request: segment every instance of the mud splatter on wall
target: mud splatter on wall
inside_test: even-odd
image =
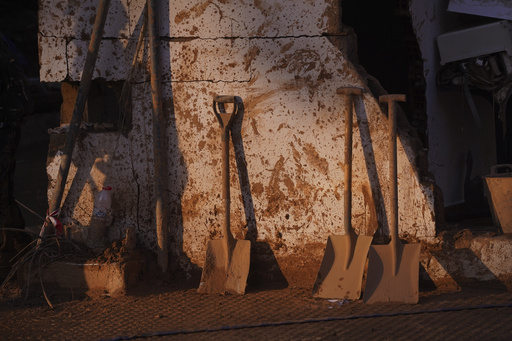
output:
[[[387,119],[361,75],[341,49],[333,45],[328,38],[338,33],[338,1],[253,1],[193,0],[162,4],[160,27],[167,138],[169,198],[171,252],[184,252],[192,262],[202,265],[206,240],[219,236],[222,218],[220,129],[212,111],[212,98],[219,94],[237,95],[244,100],[244,111],[234,124],[231,150],[231,219],[233,232],[239,238],[248,237],[278,245],[276,252],[291,253],[311,244],[322,245],[329,234],[340,233],[343,223],[344,98],[336,93],[337,87],[357,86],[365,89],[364,95],[355,101],[353,169],[353,225],[358,233],[371,234],[378,230],[387,234],[386,206],[388,177]],[[73,168],[63,209],[63,222],[87,224],[92,207],[92,197],[104,182],[114,187],[115,207],[114,228],[136,227],[139,239],[150,248],[156,245],[152,196],[153,181],[151,121],[151,94],[146,58],[142,68],[136,72],[132,86],[132,128],[126,136],[114,132],[87,134],[75,151]],[[40,12],[41,80],[46,81],[79,81],[97,1],[63,1],[41,0]],[[144,0],[115,2],[110,12],[94,75],[109,81],[125,79],[129,71],[142,20]],[[406,139],[399,142],[399,196],[401,228],[404,233],[422,239],[434,237],[435,229],[432,189],[418,179],[417,170],[411,165],[414,155]],[[48,174],[54,182],[59,156],[50,159]]]

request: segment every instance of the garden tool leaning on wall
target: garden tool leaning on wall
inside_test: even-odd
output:
[[[148,26],[150,54],[151,83],[153,123],[153,154],[154,158],[153,162],[155,175],[154,184],[154,196],[157,244],[157,262],[162,272],[166,272],[168,268],[168,215],[166,193],[168,189],[167,176],[167,158],[165,128],[165,119],[163,111],[162,80],[160,66],[159,39],[158,4],[158,0],[147,0],[148,18]]]
[[[347,299],[359,299],[364,268],[369,248],[373,238],[372,236],[358,236],[351,225],[352,203],[352,158],[353,100],[355,95],[360,96],[363,92],[361,88],[346,87],[337,89],[337,93],[345,96],[345,154],[344,213],[344,235],[329,235],[323,259],[314,285],[313,292],[313,297]]]
[[[80,82],[73,112],[66,138],[65,148],[61,158],[60,166],[55,185],[53,189],[48,211],[48,216],[41,230],[40,235],[41,239],[38,242],[38,246],[47,234],[48,227],[52,224],[52,219],[57,220],[60,211],[61,203],[71,163],[75,142],[79,132],[86,103],[89,92],[101,40],[109,8],[110,0],[100,0],[98,7],[90,42]]]
[[[158,0],[147,0],[146,6],[149,37],[151,80],[153,112],[153,143],[155,178],[154,186],[156,227],[156,232],[158,240],[157,261],[163,273],[168,270],[167,231],[167,216],[165,198],[165,193],[167,186],[166,178],[167,174],[166,167],[165,133],[164,116],[162,106],[161,74],[160,70],[158,46]],[[100,44],[109,8],[110,0],[100,0],[89,47],[87,54],[70,125],[67,135],[65,148],[61,160],[60,168],[50,202],[48,219],[41,230],[40,237],[44,237],[51,218],[57,219],[71,163],[74,146],[80,127],[91,83]]]
[[[223,231],[223,235],[221,239],[208,241],[205,261],[199,288],[197,292],[206,293],[227,293],[244,294],[250,265],[250,256],[251,242],[248,240],[238,240],[233,237],[230,228],[230,199],[229,144],[230,130],[234,120],[243,108],[242,100],[236,96],[215,96],[213,103],[213,109],[221,128],[222,162],[222,195],[224,212]],[[226,112],[226,103],[233,106],[232,113]]]
[[[403,244],[399,238],[398,225],[398,198],[397,175],[397,135],[395,101],[405,101],[405,95],[384,95],[379,97],[379,102],[388,102],[389,144],[390,209],[389,226],[391,240],[388,245],[374,245],[370,248],[367,279],[363,299],[364,303],[389,302],[417,303],[419,295],[419,257],[421,244]]]

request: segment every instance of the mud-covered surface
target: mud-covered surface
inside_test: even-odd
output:
[[[346,57],[345,49],[332,46],[331,37],[355,38],[339,34],[339,1],[326,0],[319,2],[285,2],[249,1],[240,6],[240,2],[206,1],[163,5],[160,36],[172,38],[162,40],[162,70],[164,111],[168,121],[166,134],[168,169],[169,232],[176,252],[185,252],[193,263],[201,263],[207,239],[218,232],[218,220],[222,213],[219,192],[220,157],[218,127],[211,112],[211,97],[220,94],[232,94],[242,97],[246,111],[232,132],[233,148],[231,166],[232,214],[233,231],[238,237],[246,226],[261,239],[283,242],[289,248],[325,240],[330,233],[337,232],[343,213],[341,198],[343,187],[342,163],[344,131],[342,112],[346,105],[343,97],[334,95],[339,86],[365,87],[365,95],[356,101],[354,131],[353,224],[358,233],[370,235],[381,225],[386,232],[384,201],[386,193],[386,118],[366,83],[366,79]],[[141,55],[142,68],[135,70],[131,92],[133,128],[126,137],[113,134],[89,134],[77,142],[67,186],[69,190],[62,208],[62,218],[66,224],[76,219],[81,226],[89,223],[94,194],[106,183],[114,189],[112,206],[118,226],[136,226],[140,239],[149,249],[155,249],[157,244],[153,218],[153,163],[151,159],[151,108],[149,74],[144,68],[149,62]],[[78,80],[92,22],[88,19],[95,8],[88,1],[74,6],[58,1],[41,1],[40,14],[41,78],[46,81]],[[107,82],[124,79],[131,66],[131,58],[143,7],[144,1],[125,2],[127,12],[123,12],[120,4],[113,4],[105,29],[106,35],[99,53],[94,77],[104,77]],[[400,211],[409,233],[421,237],[434,235],[434,215],[430,188],[415,180],[417,148],[408,141],[414,138],[404,134],[399,154],[401,174]],[[51,155],[48,169],[51,186],[55,180],[61,158]],[[70,93],[64,93],[64,103],[72,97]]]
[[[309,283],[300,285],[290,285],[284,288],[275,288],[271,282],[248,288],[246,295],[198,294],[196,281],[151,279],[142,283],[129,294],[121,297],[100,296],[92,298],[76,297],[69,291],[53,297],[55,307],[51,310],[42,297],[35,295],[24,300],[14,296],[16,290],[12,287],[0,297],[0,329],[3,340],[56,339],[64,340],[79,339],[171,339],[190,340],[273,339],[289,340],[296,339],[308,340],[319,339],[388,339],[399,340],[425,338],[438,340],[483,339],[506,340],[510,335],[512,328],[509,321],[512,317],[512,294],[492,288],[466,288],[453,292],[426,290],[420,291],[420,302],[415,305],[393,304],[378,304],[366,305],[361,301],[331,301],[312,298]]]
[[[40,290],[33,290],[27,295],[19,289],[15,281],[10,282],[0,294],[0,329],[3,340],[23,339],[157,339],[229,339],[323,339],[401,339],[422,338],[450,340],[484,337],[499,340],[506,340],[512,330],[509,322],[512,315],[512,293],[493,282],[469,282],[459,281],[457,286],[439,286],[427,280],[419,280],[419,304],[365,304],[360,300],[330,300],[312,298],[312,290],[325,245],[319,244],[295,250],[287,250],[290,255],[279,255],[279,245],[259,241],[251,244],[251,266],[245,295],[198,294],[201,272],[199,267],[188,273],[180,271],[175,258],[171,257],[169,274],[159,274],[154,255],[150,252],[131,247],[128,239],[114,242],[104,250],[72,255],[69,260],[110,264],[144,258],[145,266],[134,285],[129,286],[124,295],[111,295],[107,292],[81,293],[76,290],[46,287],[47,298],[53,303],[51,308]],[[467,230],[445,232],[452,237],[445,236],[449,243],[461,247],[467,246],[480,234]],[[441,246],[431,245],[429,251]]]

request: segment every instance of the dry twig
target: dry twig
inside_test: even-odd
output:
[[[67,241],[55,235],[47,235],[42,239],[36,234],[28,230],[20,229],[2,228],[0,230],[4,230],[29,233],[37,237],[25,247],[17,254],[13,257],[11,261],[17,260],[11,268],[11,270],[3,282],[0,286],[0,291],[3,290],[7,283],[12,279],[15,274],[20,273],[26,268],[27,272],[26,282],[21,291],[25,290],[25,300],[28,296],[29,292],[30,282],[38,276],[45,300],[53,310],[53,306],[48,296],[44,287],[42,275],[43,269],[53,262],[66,256],[72,251],[82,251],[79,246],[69,241]],[[41,241],[38,246],[37,243],[38,241]]]

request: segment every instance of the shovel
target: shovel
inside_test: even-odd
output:
[[[420,244],[403,244],[399,238],[398,227],[398,200],[397,177],[397,154],[395,101],[406,101],[405,95],[398,95],[384,95],[379,97],[379,101],[388,103],[388,114],[390,141],[389,145],[390,207],[390,217],[389,221],[391,242],[387,245],[375,245],[370,248],[367,281],[363,299],[365,303],[388,302],[397,302],[413,304],[417,303],[419,298],[419,264]]]
[[[361,284],[366,260],[369,248],[373,238],[372,236],[358,236],[355,232],[351,225],[352,161],[353,96],[358,95],[362,95],[363,91],[359,88],[347,87],[349,88],[339,88],[336,93],[345,95],[347,104],[345,112],[345,163],[344,216],[344,235],[330,235],[327,240],[326,248],[322,262],[313,289],[313,297],[326,298],[349,299],[354,300],[359,299],[361,291]]]
[[[213,107],[215,115],[221,126],[222,154],[222,184],[223,188],[222,193],[224,213],[223,237],[221,239],[208,241],[205,262],[198,292],[203,293],[225,293],[244,294],[250,265],[250,254],[251,244],[249,240],[238,240],[233,237],[230,228],[230,190],[229,181],[230,177],[229,173],[229,138],[231,126],[240,108],[240,98],[233,96],[215,96],[213,103]],[[233,104],[233,109],[231,113],[226,112],[225,105],[229,103]]]

